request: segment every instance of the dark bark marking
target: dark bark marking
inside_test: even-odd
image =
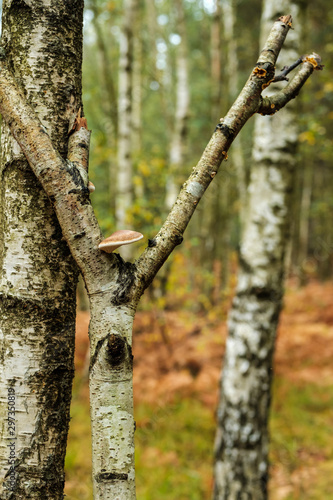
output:
[[[154,238],[152,239],[148,239],[148,247],[151,248],[156,247],[157,245],[156,239]]]
[[[183,236],[179,234],[176,234],[174,238],[174,239],[176,246],[181,244],[183,241]]]
[[[111,334],[109,337],[106,350],[107,354],[107,359],[112,368],[118,367],[118,366],[123,364],[127,359],[132,363],[133,356],[132,355],[132,351],[130,346],[127,342],[125,338],[120,335]]]
[[[85,236],[87,234],[85,233],[87,232],[83,231],[82,232],[75,235],[74,236],[74,240],[80,239],[81,238]]]
[[[97,343],[95,350],[92,356],[90,361],[89,372],[91,372],[95,364],[98,357],[98,355],[104,343],[107,338],[107,336],[103,337],[105,338],[100,339]]]
[[[109,481],[120,480],[124,480],[124,481],[128,480],[128,475],[127,473],[107,472],[102,472],[95,476],[96,481],[99,482]]]
[[[215,129],[215,133],[218,129],[228,140],[233,140],[235,135],[235,134],[230,127],[229,127],[222,122],[223,123],[218,123]]]
[[[121,305],[129,301],[129,297],[130,293],[134,286],[135,278],[136,265],[130,262],[125,262],[119,254],[115,253],[113,254],[117,257],[116,265],[118,268],[118,276],[116,284],[117,286],[111,301],[113,305]]]

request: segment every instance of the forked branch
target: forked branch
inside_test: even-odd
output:
[[[131,296],[136,302],[153,279],[160,268],[176,246],[182,242],[184,232],[199,202],[210,183],[216,175],[223,160],[227,160],[227,153],[233,141],[248,119],[255,113],[268,114],[275,113],[296,96],[314,69],[322,69],[320,58],[315,54],[303,57],[298,73],[284,89],[269,97],[262,97],[262,91],[274,81],[276,61],[291,25],[291,16],[282,16],[273,26],[266,43],[250,76],[239,96],[227,114],[217,126],[200,160],[183,186],[175,203],[161,229],[155,237],[149,240],[149,245],[134,265],[135,275],[131,292],[127,297],[129,301]],[[120,270],[115,255],[102,255],[97,246],[103,238],[100,231],[81,178],[75,165],[62,159],[54,148],[50,139],[41,123],[26,101],[7,65],[5,54],[0,52],[0,110],[13,135],[21,147],[28,161],[54,206],[65,238],[76,261],[85,279],[90,293],[102,292],[110,281],[110,268]],[[96,267],[103,277],[96,282]]]
[[[284,106],[297,95],[307,79],[312,74],[313,70],[322,68],[319,56],[313,55],[304,57],[292,68],[288,68],[288,73],[297,66],[301,64],[300,70],[288,85],[281,91],[268,98],[263,98],[261,94],[275,79],[274,72],[276,61],[292,21],[291,16],[282,16],[273,26],[266,43],[250,76],[239,96],[227,114],[217,126],[200,160],[183,186],[173,207],[162,228],[142,255],[137,262],[138,275],[142,290],[150,284],[159,269],[182,238],[184,232],[201,198],[218,171],[222,161],[227,159],[227,153],[233,141],[248,119],[255,113],[266,114],[273,114]]]

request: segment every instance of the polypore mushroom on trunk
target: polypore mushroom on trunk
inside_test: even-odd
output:
[[[94,192],[95,191],[95,187],[93,183],[90,181],[88,182],[88,186],[87,186],[90,193]]]
[[[101,250],[106,252],[111,253],[120,246],[125,245],[139,241],[143,238],[143,234],[135,231],[129,230],[120,230],[115,232],[110,236],[101,242],[98,246]]]

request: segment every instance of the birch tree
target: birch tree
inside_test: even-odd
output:
[[[184,162],[186,145],[187,130],[187,126],[189,111],[190,96],[189,91],[189,84],[186,29],[184,8],[182,0],[175,1],[177,30],[181,40],[176,53],[176,99],[174,123],[174,127],[171,139],[169,160],[170,164],[166,188],[166,206],[169,210],[175,201],[179,190],[176,179]]]
[[[227,54],[226,75],[226,80],[228,92],[228,96],[231,102],[232,102],[237,94],[239,68],[237,50],[237,40],[235,34],[235,28],[236,8],[234,0],[222,0],[222,7],[224,34]],[[241,141],[241,136],[239,136],[233,149],[233,156],[232,161],[237,173],[237,182],[240,204],[240,216],[241,220],[244,220],[246,211],[246,203],[247,175],[244,160],[243,149]]]
[[[70,156],[67,160],[62,157],[52,137],[27,99],[20,80],[13,71],[6,51],[2,49],[0,55],[0,112],[51,203],[61,228],[62,234],[82,274],[90,301],[91,318],[89,328],[91,360],[89,378],[91,409],[94,499],[135,499],[134,450],[134,429],[132,387],[132,327],[134,314],[140,298],[174,248],[182,242],[184,232],[203,194],[216,175],[234,139],[250,117],[256,113],[271,114],[273,109],[277,111],[298,94],[303,84],[319,64],[317,56],[304,57],[300,62],[299,71],[284,90],[264,99],[261,91],[273,81],[276,60],[291,25],[291,16],[285,16],[275,22],[257,62],[245,86],[228,113],[218,124],[201,158],[180,190],[178,197],[161,229],[155,236],[149,235],[147,247],[134,263],[126,262],[116,253],[105,253],[98,247],[103,238],[89,199],[87,161],[89,134],[80,115],[80,106],[76,104],[77,117],[69,139]],[[23,479],[23,472],[17,463],[13,464],[17,480],[11,486],[15,489],[7,494],[9,470],[4,463],[8,458],[5,451],[1,473],[3,495],[20,497],[16,492]],[[7,378],[2,385],[2,416],[7,411],[6,391],[10,384]],[[24,412],[17,412],[15,423],[21,430],[26,421],[21,419]],[[30,329],[24,333],[27,340],[33,342],[35,330]],[[61,494],[46,492],[43,498],[62,498]],[[61,388],[54,382],[52,396]],[[16,450],[17,456],[24,452],[21,444]],[[62,429],[59,422],[58,431]]]
[[[0,369],[1,419],[0,446],[1,498],[62,498],[64,482],[64,467],[73,374],[77,267],[63,238],[60,227],[49,199],[31,169],[20,147],[11,134],[8,125],[3,122],[1,134],[0,245],[0,339],[1,358]],[[33,108],[40,121],[40,129],[50,138],[61,159],[66,158],[69,123],[81,106],[81,78],[83,1],[75,0],[71,5],[61,0],[51,7],[50,1],[20,2],[5,0],[2,4],[2,47],[6,52],[6,60],[27,104]]]
[[[116,210],[116,223],[119,228],[127,227],[128,223],[127,218],[127,211],[131,207],[133,200],[133,185],[132,181],[133,173],[132,120],[133,116],[132,112],[133,102],[132,88],[133,80],[133,52],[134,48],[133,29],[136,12],[138,4],[138,0],[124,0],[123,4],[124,16],[120,40],[119,71],[118,106],[118,153],[117,157],[118,161],[117,189]]]
[[[250,182],[248,190],[248,202],[244,211],[243,230],[239,256],[238,284],[229,317],[228,334],[221,385],[221,397],[218,407],[218,427],[215,446],[215,499],[236,499],[242,496],[255,500],[267,499],[268,469],[268,420],[271,397],[272,367],[276,330],[282,305],[283,291],[284,261],[290,230],[290,210],[293,187],[298,133],[297,128],[297,113],[294,105],[290,105],[279,114],[274,114],[275,108],[272,103],[272,115],[266,118],[256,117]],[[299,56],[299,28],[290,33],[279,65],[285,68],[278,80],[286,80],[289,71]],[[281,6],[270,0],[265,0],[261,22],[262,42],[266,39],[271,21],[281,13]],[[284,2],[283,8],[292,12],[293,19],[297,20],[300,6],[296,3]],[[267,89],[264,99],[272,99],[281,82],[275,82]]]
[[[109,140],[111,145],[116,142],[118,131],[118,108],[117,95],[112,72],[112,67],[109,56],[107,46],[105,42],[99,19],[101,9],[99,8],[97,0],[90,0],[87,5],[93,13],[92,22],[96,36],[96,41],[99,55],[101,62],[100,66],[103,78],[102,93],[106,110],[107,119],[110,123],[112,133],[108,140]]]

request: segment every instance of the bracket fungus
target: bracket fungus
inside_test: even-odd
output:
[[[143,234],[135,231],[129,230],[120,230],[115,232],[110,236],[104,240],[98,245],[99,249],[107,253],[111,253],[120,246],[130,244],[138,241],[143,238]]]
[[[90,180],[88,183],[88,186],[87,186],[90,193],[94,192],[95,190],[95,186]]]

